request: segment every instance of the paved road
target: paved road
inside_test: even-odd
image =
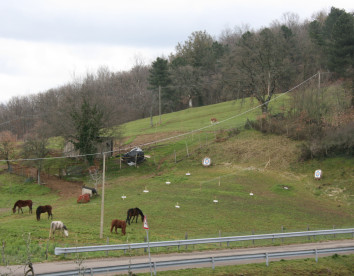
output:
[[[318,249],[340,247],[354,246],[354,239],[346,240],[324,242],[301,244],[288,245],[265,247],[234,249],[217,250],[209,251],[182,253],[178,253],[151,255],[152,262],[193,258],[214,257],[219,256],[236,255],[278,252],[287,251]],[[147,253],[145,256],[135,256],[131,258],[127,257],[113,258],[95,259],[85,260],[81,263],[81,267],[89,268],[121,265],[140,263],[144,263],[149,261]],[[34,272],[38,274],[55,272],[59,271],[74,270],[79,268],[79,264],[72,260],[68,261],[49,262],[41,263],[37,263],[33,264]],[[0,266],[0,275],[7,275],[20,276],[24,275],[24,266],[12,266],[6,267]],[[250,261],[235,261],[226,264],[233,264],[249,263]],[[178,269],[189,268],[192,266],[180,266],[175,268]],[[204,265],[200,265],[197,267],[211,267],[210,263]],[[251,261],[254,262],[261,262],[265,263],[265,261],[260,260],[258,261]],[[150,272],[148,271],[138,270],[137,272]],[[225,263],[219,265],[226,265]],[[113,273],[116,275],[119,273]],[[160,271],[164,269],[159,269]]]

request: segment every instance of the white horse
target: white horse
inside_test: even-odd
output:
[[[62,221],[52,221],[51,223],[49,235],[49,237],[50,239],[52,235],[54,238],[54,234],[56,230],[61,230],[63,235],[64,234],[67,238],[69,234],[67,228],[63,223]]]

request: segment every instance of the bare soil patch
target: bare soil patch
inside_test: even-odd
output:
[[[79,181],[67,181],[59,178],[59,177],[42,173],[41,174],[41,180],[42,184],[48,187],[53,191],[58,193],[60,197],[66,197],[64,198],[72,197],[76,197],[81,195],[81,189],[84,183]],[[28,178],[32,177],[33,179],[37,179],[37,168],[13,166],[13,173],[24,176]]]

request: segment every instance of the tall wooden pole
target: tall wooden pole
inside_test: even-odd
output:
[[[159,91],[158,89],[159,93],[159,123],[161,126],[161,87],[159,84]]]
[[[102,193],[101,208],[101,212],[100,229],[100,237],[102,240],[103,236],[103,232],[104,214],[104,194],[105,176],[105,153],[103,153],[103,167],[102,184],[102,189],[101,193]]]

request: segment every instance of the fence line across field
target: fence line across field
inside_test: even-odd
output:
[[[268,239],[280,239],[297,237],[314,236],[324,235],[347,234],[352,234],[352,237],[354,237],[354,228],[349,228],[345,229],[336,229],[324,230],[308,231],[298,232],[280,233],[268,234],[252,235],[242,236],[220,237],[216,238],[196,239],[184,240],[166,241],[156,242],[142,243],[121,244],[111,245],[86,246],[78,247],[69,247],[65,248],[55,247],[55,255],[74,253],[92,252],[103,251],[121,250],[140,249],[144,249],[150,247],[150,248],[176,246],[178,247],[183,246],[200,244],[221,243],[225,243],[241,241],[248,241]]]
[[[269,262],[271,258],[275,259],[296,257],[315,256],[316,263],[320,254],[349,253],[354,251],[354,247],[337,247],[335,248],[330,248],[316,249],[293,251],[271,252],[238,255],[224,256],[219,256],[199,258],[195,258],[152,262],[154,273],[155,276],[158,268],[192,265],[207,264],[211,264],[213,270],[217,262],[222,263],[234,261],[242,261],[265,260],[267,266],[269,266]],[[90,268],[79,270],[81,271],[76,270],[37,274],[39,276],[58,276],[81,275],[90,275],[117,272],[131,272],[134,270],[149,269],[150,265],[149,261],[144,263],[138,263],[113,266]]]

